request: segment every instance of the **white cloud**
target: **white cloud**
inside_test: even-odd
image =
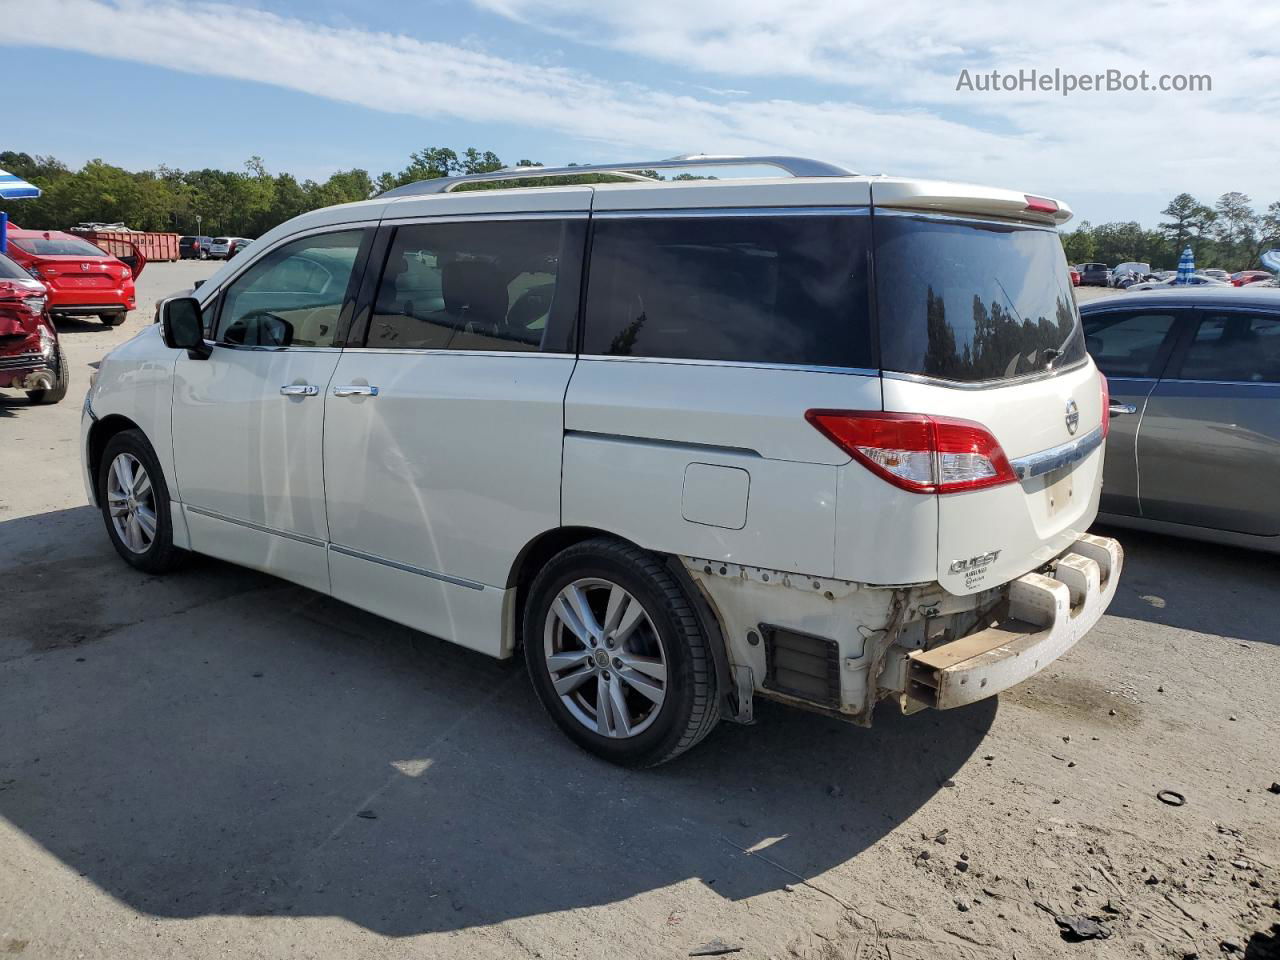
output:
[[[794,99],[749,94],[717,85],[613,83],[579,70],[494,56],[470,40],[466,46],[309,22],[228,4],[133,0],[43,0],[39,17],[19,17],[20,0],[0,0],[0,44],[49,47],[264,83],[383,111],[521,127],[566,138],[562,155],[543,159],[645,159],[682,152],[794,153],[827,159],[863,172],[887,172],[994,183],[1062,197],[1081,191],[1163,195],[1185,188],[1206,196],[1241,188],[1263,201],[1273,198],[1272,160],[1280,150],[1272,53],[1248,56],[1254,41],[1222,36],[1231,27],[1239,38],[1275,36],[1274,14],[1254,5],[1248,29],[1219,9],[1195,13],[1193,25],[1170,9],[1119,2],[1083,31],[1073,26],[1080,13],[1028,16],[1021,7],[1001,0],[975,0],[961,9],[920,13],[893,5],[813,0],[800,15],[793,6],[760,0],[678,6],[670,0],[628,6],[595,0],[481,0],[486,6],[511,18],[711,75],[783,75],[824,81],[825,98]],[[1167,95],[1136,108],[1123,96],[1059,98],[954,93],[960,63],[975,68],[1033,66],[1082,70],[1105,66],[1214,72],[1215,92],[1210,99]],[[1169,45],[1146,61],[1137,41],[1112,40],[1133,26]]]

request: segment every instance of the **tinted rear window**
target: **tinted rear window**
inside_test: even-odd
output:
[[[103,257],[109,256],[104,250],[85,240],[75,237],[55,234],[50,237],[32,237],[10,238],[10,242],[27,253],[38,256],[58,256]]]
[[[1085,359],[1085,348],[1062,245],[1055,231],[1014,225],[947,221],[911,216],[882,215],[875,218],[875,262],[881,356],[883,369],[967,382],[1013,378],[1043,371],[1050,365],[1060,368]]]
[[[867,281],[868,216],[848,215],[713,216],[664,219],[596,219],[591,253],[584,342],[585,354],[854,367],[873,366],[869,331]]]

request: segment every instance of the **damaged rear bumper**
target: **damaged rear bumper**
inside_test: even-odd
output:
[[[1008,584],[1008,615],[991,626],[949,642],[909,653],[906,697],[930,707],[946,709],[962,706],[1004,691],[1035,674],[1075,645],[1099,620],[1114,596],[1123,563],[1123,550],[1115,539],[1086,535],[1080,538],[1045,571],[1028,573]]]
[[[948,709],[993,696],[1032,676],[1069,650],[1099,620],[1114,596],[1123,564],[1123,552],[1116,540],[1085,534],[1051,562],[1012,581],[976,594],[951,595],[938,583],[877,586],[682,556],[686,571],[699,590],[723,638],[726,661],[722,681],[726,715],[741,722],[751,719],[753,695],[773,699],[869,726],[876,702],[893,699],[907,713],[929,708]]]
[[[57,383],[57,373],[50,364],[48,359],[41,351],[22,354],[0,356],[0,387],[26,391],[50,389]]]

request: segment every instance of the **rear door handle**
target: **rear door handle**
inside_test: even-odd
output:
[[[336,397],[356,397],[363,396],[374,397],[378,396],[379,391],[378,387],[364,384],[350,384],[333,387],[333,395]]]
[[[318,395],[320,391],[319,387],[315,385],[305,384],[294,384],[280,386],[280,391],[281,395],[290,396],[302,396],[306,397]]]
[[[1109,414],[1112,416],[1126,414],[1136,414],[1137,410],[1136,405],[1128,403],[1112,402],[1109,405]]]

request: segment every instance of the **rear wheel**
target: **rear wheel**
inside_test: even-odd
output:
[[[69,387],[69,366],[64,355],[59,350],[56,363],[56,381],[53,387],[46,389],[27,391],[27,396],[32,404],[54,404],[65,398]]]
[[[98,315],[101,321],[106,325],[110,327],[119,326],[125,322],[127,315],[126,311],[120,311]]]
[[[169,495],[163,474],[151,446],[140,430],[125,430],[111,437],[105,449],[98,473],[98,499],[109,537],[120,556],[135,568],[154,574],[166,573],[178,566],[186,553],[173,545]]]
[[[708,639],[688,597],[660,558],[631,544],[601,537],[567,549],[549,561],[531,585],[524,615],[524,646],[527,665],[540,700],[560,728],[580,746],[609,761],[628,766],[653,766],[671,759],[695,745],[709,733],[719,719],[715,672]]]

